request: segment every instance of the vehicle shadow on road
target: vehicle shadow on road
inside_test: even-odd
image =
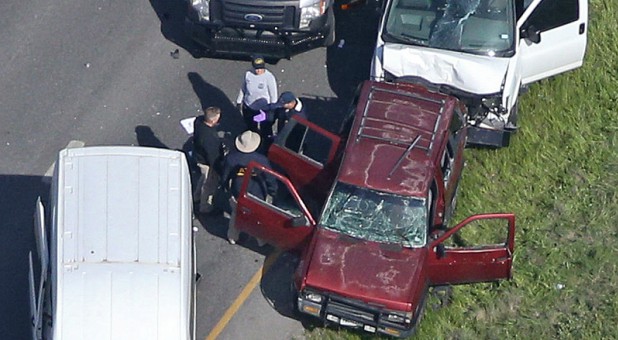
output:
[[[376,40],[379,18],[379,14],[373,6],[361,6],[346,11],[336,10],[336,40],[335,44],[327,48],[326,60],[329,85],[338,98],[348,103],[352,97],[359,83],[369,78],[371,61]]]
[[[228,239],[226,235],[227,231],[228,220],[221,214],[214,216],[203,215],[198,213],[194,210],[194,214],[196,218],[206,231],[212,235],[221,238],[225,240]]]
[[[289,318],[298,319],[298,315],[295,311],[295,295],[292,289],[292,283],[293,275],[299,260],[297,256],[289,252],[285,252],[280,254],[274,262],[263,275],[260,286],[262,294],[272,307],[280,314]]]
[[[28,253],[33,250],[33,259],[36,265],[38,256],[35,249],[35,242],[33,230],[34,223],[35,204],[38,196],[45,202],[49,195],[49,178],[38,176],[12,175],[0,175],[0,248],[2,252],[0,259],[0,307],[0,339],[26,339],[31,337],[30,333],[29,286],[28,277],[29,270]],[[47,210],[50,207],[45,203]]]
[[[222,54],[217,54],[209,53],[206,48],[193,41],[185,29],[185,19],[187,11],[187,2],[179,0],[178,1],[166,0],[150,0],[150,3],[160,21],[160,27],[161,33],[165,39],[175,44],[189,53],[193,57],[197,59],[202,58],[212,58],[233,60],[246,61],[250,61],[250,56]],[[270,64],[276,64],[278,59],[268,58],[266,61]]]
[[[188,52],[195,58],[201,58],[206,56],[204,50],[191,40],[184,30],[184,20],[187,9],[187,2],[183,1],[157,0],[151,0],[150,3],[161,23],[161,32],[164,37]]]
[[[195,211],[194,212],[195,217],[207,232],[212,235],[227,241],[227,234],[229,219],[220,213],[214,214],[200,214]],[[256,239],[244,233],[241,233],[239,239],[234,247],[243,247],[261,255],[266,256],[274,251],[270,245],[259,246]],[[221,196],[215,197],[215,201],[221,200]],[[222,202],[215,202],[216,205],[221,206]]]
[[[322,97],[305,95],[298,97],[306,108],[308,119],[312,122],[329,131],[334,133],[338,133],[343,120],[346,115],[350,102],[349,100],[331,97]]]
[[[284,252],[279,255],[271,266],[267,268],[262,277],[260,284],[260,289],[263,296],[272,308],[278,313],[283,316],[300,322],[305,329],[311,329],[322,326],[321,321],[310,316],[302,314],[297,310],[296,303],[296,293],[292,283],[294,272],[298,265],[299,257],[295,254],[288,252]]]

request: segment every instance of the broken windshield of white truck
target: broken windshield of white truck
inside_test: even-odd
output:
[[[384,41],[391,41],[403,42],[407,44],[493,56],[503,56],[512,53],[514,32],[514,7],[513,0],[444,0],[440,1],[420,0],[395,0],[390,8],[388,17],[384,30]]]
[[[324,215],[321,220],[324,227],[353,237],[378,242],[399,244],[405,247],[420,247],[425,246],[427,226],[427,210],[423,199],[400,196],[354,186],[340,182],[336,185],[324,211]]]

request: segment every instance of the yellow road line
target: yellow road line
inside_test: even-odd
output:
[[[280,256],[281,252],[277,250],[266,258],[263,267],[256,272],[232,304],[226,311],[222,317],[212,330],[205,340],[213,340],[217,338],[244,302],[259,283],[262,277],[270,268],[275,261]]]

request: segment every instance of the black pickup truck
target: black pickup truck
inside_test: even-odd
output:
[[[294,55],[317,47],[333,45],[335,38],[334,0],[187,0],[188,8],[185,24],[186,30],[193,40],[205,47],[207,52],[211,54],[245,55],[258,54],[274,58],[289,58]]]

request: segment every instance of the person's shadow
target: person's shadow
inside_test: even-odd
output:
[[[169,147],[162,142],[155,134],[149,126],[140,125],[135,128],[136,137],[138,145],[146,147],[152,147],[156,148],[169,149]]]
[[[220,122],[217,130],[221,131],[228,132],[234,137],[246,130],[246,126],[242,118],[241,114],[236,107],[230,100],[223,91],[204,80],[199,73],[191,72],[187,74],[194,91],[198,98],[203,109],[213,106],[219,107],[222,113]]]
[[[301,315],[297,312],[295,307],[296,303],[292,281],[294,276],[294,272],[298,264],[299,260],[298,255],[287,252],[283,252],[278,255],[276,259],[264,274],[260,283],[260,288],[263,295],[272,307],[280,314],[289,318],[299,319]]]

